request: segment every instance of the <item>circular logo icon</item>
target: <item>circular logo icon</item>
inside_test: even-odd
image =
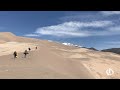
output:
[[[106,74],[109,75],[113,75],[114,73],[114,71],[110,68],[106,70]]]

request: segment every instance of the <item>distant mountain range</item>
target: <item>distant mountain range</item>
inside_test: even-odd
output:
[[[120,54],[120,48],[113,48],[109,49],[105,49],[100,51],[107,52],[112,52],[118,54]]]
[[[98,50],[92,47],[90,48],[86,48],[88,49],[98,51]]]
[[[103,52],[110,52],[118,54],[120,54],[120,48],[109,48],[111,49],[106,49],[100,50]],[[100,51],[98,50],[97,49],[93,47],[89,48],[80,46],[79,45],[75,45],[70,43],[61,43],[68,46],[73,46],[81,48],[84,48],[96,51]]]

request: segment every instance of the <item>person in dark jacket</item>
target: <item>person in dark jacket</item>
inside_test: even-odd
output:
[[[15,50],[13,54],[15,59],[16,57],[17,59],[17,52]]]
[[[29,52],[31,49],[32,48],[28,48]]]
[[[26,55],[29,54],[27,50],[25,50],[24,52],[24,56],[26,59]]]

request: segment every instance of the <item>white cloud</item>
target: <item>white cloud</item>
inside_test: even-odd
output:
[[[101,14],[108,16],[112,15],[116,15],[120,14],[120,11],[102,11],[99,13],[103,13]]]
[[[23,36],[32,37],[36,37],[40,35],[35,34],[26,34]]]
[[[60,37],[64,38],[69,37],[81,37],[96,36],[100,36],[115,35],[120,35],[120,26],[113,27],[112,25],[114,24],[110,21],[100,21],[86,22],[87,23],[81,22],[72,21],[70,22],[66,22],[61,24],[49,26],[39,28],[34,32],[36,33],[30,34],[26,34],[25,36],[37,37],[41,35],[48,35]],[[105,30],[88,30],[82,27],[104,27]]]
[[[117,27],[113,27],[109,28],[109,31],[111,31],[118,32],[116,31],[120,32],[120,26],[115,26]]]
[[[94,32],[92,32],[86,30],[82,30],[83,27],[104,27],[109,26],[113,24],[111,21],[100,21],[86,22],[82,22],[73,21],[69,22],[66,22],[61,24],[50,26],[39,28],[37,29],[35,33],[45,35],[59,36],[57,37],[62,36],[60,37],[65,36],[67,37],[68,36],[82,37],[91,36],[92,33],[94,34]]]
[[[103,36],[107,35],[105,36],[110,35],[120,35],[120,26],[111,26],[113,27],[109,27],[105,29],[107,30],[101,31],[98,33],[96,30],[95,34],[96,32],[96,36]]]

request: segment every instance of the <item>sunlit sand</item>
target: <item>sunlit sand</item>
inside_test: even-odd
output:
[[[92,79],[99,78],[97,79],[112,78],[120,78],[120,55],[112,53],[96,51],[91,50],[84,48],[80,48],[71,46],[67,46],[59,43],[54,42],[50,42],[46,40],[41,40],[29,38],[21,37],[16,36],[10,33],[0,33],[0,78],[23,78],[27,79],[31,78],[35,79],[34,78],[42,79],[41,78],[47,79],[65,78],[69,79],[70,78],[75,79],[73,78],[82,79],[89,79],[94,78]],[[31,50],[28,55],[27,58],[24,58],[23,51],[29,48],[30,46]],[[114,74],[109,76],[109,75],[106,74],[106,70],[110,68],[113,69],[114,73]],[[13,52],[16,51],[18,52],[18,58],[14,59],[13,56]],[[35,48],[37,45],[38,49],[36,50]]]

